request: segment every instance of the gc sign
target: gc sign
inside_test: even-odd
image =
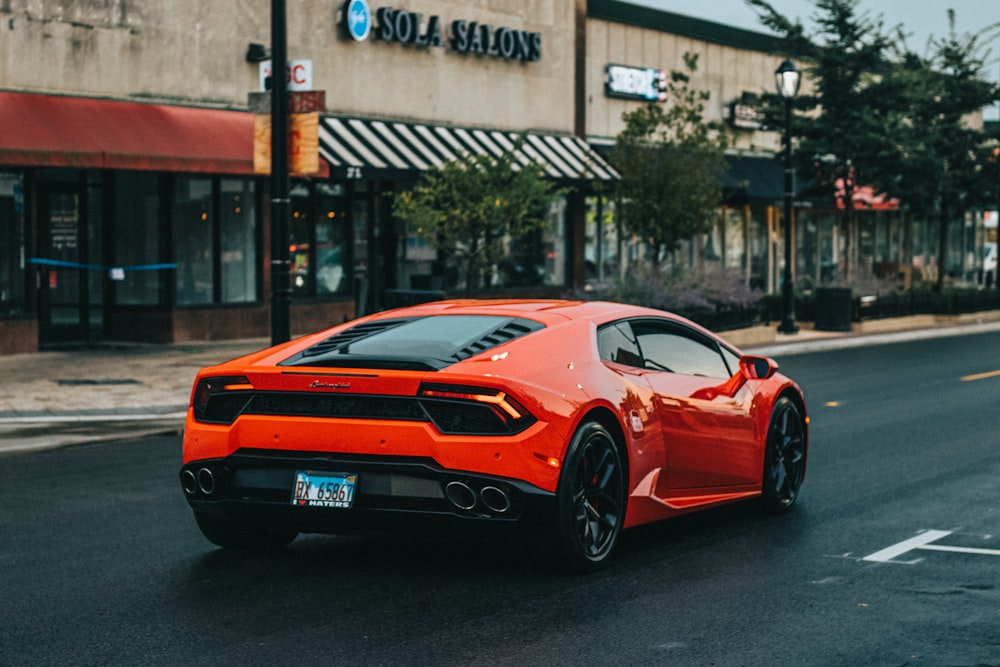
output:
[[[312,60],[292,60],[287,62],[286,73],[286,83],[288,91],[305,91],[312,90]],[[272,60],[267,60],[259,63],[259,91],[266,91],[271,89],[272,81]]]

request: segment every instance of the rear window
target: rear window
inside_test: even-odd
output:
[[[298,366],[307,365],[436,370],[542,328],[543,324],[522,318],[485,315],[441,315],[437,316],[372,321],[347,329],[285,361],[281,365]]]

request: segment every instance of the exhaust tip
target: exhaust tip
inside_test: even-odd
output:
[[[206,495],[212,495],[214,492],[216,487],[213,472],[208,468],[200,468],[197,473],[197,484],[200,491]]]
[[[189,469],[185,469],[181,474],[182,487],[187,495],[193,495],[196,493],[198,486],[194,472]]]
[[[456,507],[462,510],[470,510],[475,507],[477,499],[475,493],[472,488],[463,482],[455,481],[451,481],[445,487],[445,494],[448,500]]]
[[[493,486],[485,486],[481,492],[481,498],[484,504],[492,511],[498,514],[502,514],[508,511],[511,507],[511,503],[507,494],[500,488]]]

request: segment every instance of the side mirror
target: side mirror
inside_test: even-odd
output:
[[[778,368],[778,364],[772,359],[766,357],[750,355],[745,355],[740,358],[740,368],[744,376],[748,379],[767,379],[774,375]]]

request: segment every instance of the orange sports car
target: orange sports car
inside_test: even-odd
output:
[[[380,312],[200,371],[194,383],[184,434],[181,484],[201,531],[215,545],[239,549],[284,547],[300,533],[334,533],[423,526],[513,528],[529,547],[575,570],[593,570],[608,561],[624,528],[736,500],[759,497],[766,507],[783,511],[794,504],[804,479],[809,423],[803,393],[769,358],[747,355],[692,322],[663,311],[617,303],[547,300],[454,300]]]

